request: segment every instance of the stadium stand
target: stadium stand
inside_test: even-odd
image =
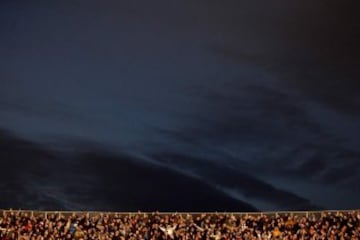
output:
[[[2,210],[0,218],[0,232],[1,240],[55,240],[59,239],[94,240],[167,240],[171,239],[204,240],[238,240],[242,239],[247,240],[287,239],[292,240],[298,239],[302,240],[309,239],[313,240],[318,239],[330,240],[341,239],[360,239],[360,211],[337,211],[303,212],[253,213],[140,213],[72,212],[47,212]]]

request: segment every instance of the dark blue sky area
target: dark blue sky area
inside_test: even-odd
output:
[[[261,210],[312,208],[359,208],[360,192],[360,73],[359,22],[354,1],[269,1],[161,0],[103,1],[91,0],[53,1],[4,1],[0,2],[0,128],[9,132],[4,138],[22,138],[21,143],[13,140],[13,152],[8,149],[9,145],[0,146],[8,152],[0,159],[7,169],[13,169],[14,158],[20,161],[15,152],[31,148],[29,159],[38,159],[39,151],[52,152],[50,157],[45,157],[35,171],[50,171],[47,163],[67,164],[78,161],[75,151],[93,151],[94,145],[106,151],[119,156],[108,158],[108,170],[95,171],[99,157],[82,161],[66,174],[40,178],[30,170],[18,177],[2,181],[0,191],[12,193],[8,196],[22,196],[20,192],[37,192],[37,201],[27,207],[42,208],[39,198],[58,202],[62,208],[101,208],[102,204],[110,204],[100,197],[98,201],[86,205],[79,195],[68,193],[62,178],[74,178],[79,183],[73,188],[92,188],[87,193],[90,197],[100,191],[88,182],[126,182],[131,176],[117,177],[116,168],[121,173],[125,163],[137,162],[161,167],[164,174],[177,173],[166,177],[187,189],[202,188],[209,204],[204,210],[213,208],[211,201],[226,196],[226,201],[237,201]],[[152,181],[165,188],[160,172],[134,167],[133,174],[143,175],[136,189],[126,188],[127,194]],[[177,196],[170,200],[159,193],[160,201],[174,201],[173,205],[166,205],[167,209],[186,208],[186,204],[180,204]],[[156,205],[145,206],[135,200],[139,196],[130,194],[136,208],[160,208]],[[111,209],[131,210],[130,205],[111,205]],[[117,186],[106,194],[110,195],[123,187]],[[22,187],[20,178],[32,183]],[[190,178],[189,182],[176,182],[180,178]],[[15,181],[18,190],[9,190]],[[39,144],[30,147],[22,141]],[[86,164],[91,171],[80,171]]]

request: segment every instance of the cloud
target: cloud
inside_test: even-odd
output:
[[[1,190],[3,194],[0,202],[1,208],[14,208],[84,210],[141,211],[227,211],[253,211],[256,209],[249,204],[227,196],[218,190],[196,178],[185,175],[164,166],[151,164],[127,154],[115,154],[99,149],[87,147],[78,149],[74,152],[64,152],[47,150],[40,146],[13,136],[2,131],[0,135],[0,156],[2,160]]]
[[[321,206],[326,207],[355,206],[360,198],[356,192],[345,192],[349,202],[340,201],[337,190],[356,188],[360,122],[358,114],[359,102],[357,29],[354,8],[348,9],[345,3],[302,1],[291,3],[284,1],[271,2],[260,0],[249,3],[232,0],[224,2],[209,0],[205,1],[142,1],[101,3],[90,1],[19,4],[14,1],[0,9],[8,21],[0,21],[0,27],[4,37],[0,39],[3,52],[0,58],[1,81],[0,98],[0,125],[30,139],[45,143],[48,139],[71,142],[73,138],[98,142],[117,152],[117,157],[106,156],[107,165],[115,169],[119,158],[126,162],[156,160],[148,157],[168,153],[181,156],[181,161],[192,160],[185,168],[173,170],[171,161],[163,166],[182,175],[212,161],[212,168],[202,172],[206,181],[211,181],[214,173],[221,183],[217,187],[244,195],[248,192],[212,171],[224,164],[234,170],[224,169],[263,190],[276,192],[284,198],[279,207]],[[79,185],[96,186],[96,181],[101,182],[95,192],[100,191],[102,186],[112,184],[112,180],[102,176],[96,177],[102,153],[94,160],[87,154],[82,164],[73,166],[70,162],[65,164],[70,169],[84,168],[85,176],[94,176],[95,183],[86,178],[78,177]],[[48,187],[54,192],[46,197],[67,196],[68,191],[61,181],[61,174]],[[148,158],[123,156],[120,148]],[[162,171],[152,170],[151,173],[173,179]],[[248,194],[260,201],[259,192],[253,191]],[[270,194],[264,201],[274,202],[274,196]],[[114,194],[111,189],[105,189],[107,197]],[[70,177],[77,174],[77,170],[68,170]],[[137,164],[134,169],[147,176]],[[36,169],[49,169],[41,163]],[[331,196],[334,200],[330,204],[325,196]],[[174,185],[180,183],[174,176]],[[38,187],[35,182],[31,187]]]
[[[360,89],[358,79],[360,75],[359,68],[359,48],[356,43],[360,41],[360,33],[357,21],[357,14],[354,10],[354,1],[347,1],[340,4],[304,1],[293,4],[281,1],[277,4],[257,1],[261,8],[250,4],[242,8],[238,14],[232,13],[226,18],[217,16],[221,26],[232,26],[229,21],[240,24],[239,27],[227,28],[223,33],[223,41],[215,41],[208,46],[208,50],[227,63],[235,63],[240,66],[245,64],[254,65],[273,74],[286,85],[299,91],[307,97],[325,104],[338,111],[348,114],[359,114],[359,109],[360,100],[357,93]],[[265,13],[262,9],[267,6],[269,10]],[[213,31],[220,29],[215,25]],[[245,10],[252,13],[247,15]],[[214,5],[212,11],[216,12]],[[270,17],[268,11],[272,13]],[[244,21],[248,25],[243,25]]]
[[[218,91],[210,91],[206,88],[196,90],[196,94],[207,99],[207,103],[196,115],[188,116],[180,129],[159,129],[159,133],[166,137],[177,160],[168,163],[185,165],[189,168],[194,169],[197,163],[207,180],[216,179],[215,184],[221,185],[221,176],[206,175],[206,166],[210,163],[217,166],[211,169],[217,169],[230,179],[241,179],[236,174],[243,177],[244,186],[255,184],[262,184],[278,195],[290,194],[282,198],[285,202],[273,208],[295,208],[298,203],[313,209],[312,204],[321,206],[325,208],[337,208],[341,205],[345,208],[355,207],[360,196],[358,192],[352,191],[357,185],[356,180],[360,169],[356,138],[351,130],[359,126],[356,119],[344,117],[336,111],[332,110],[326,105],[318,106],[306,97],[283,86],[279,85],[276,81],[269,85],[256,83],[252,84],[243,81],[238,84],[234,83],[233,88],[242,93],[238,95],[225,95],[222,89]],[[260,198],[255,189],[249,195],[267,203],[263,206],[268,207],[272,197],[264,194]],[[244,187],[239,184],[232,185],[227,183],[222,187],[233,192],[235,185],[237,193],[244,194]],[[345,202],[337,195],[340,190],[354,199]],[[318,197],[312,197],[316,191],[332,197],[331,201]],[[298,196],[303,202],[296,202],[290,195]],[[183,163],[187,157],[191,159],[188,164]],[[173,158],[172,154],[162,159]],[[330,125],[327,119],[333,119]],[[348,121],[350,125],[346,125],[343,121]],[[234,177],[230,177],[233,170]],[[230,171],[229,166],[235,169]],[[227,166],[222,170],[222,165]]]
[[[198,175],[206,182],[223,190],[224,192],[229,193],[229,189],[237,191],[242,198],[257,202],[263,202],[272,207],[272,209],[300,210],[311,209],[317,209],[320,207],[314,205],[308,200],[294,194],[277,188],[265,182],[254,177],[252,172],[245,168],[241,170],[237,168],[232,168],[225,164],[224,163],[224,159],[209,162],[209,159],[202,159],[194,157],[189,154],[186,155],[166,153],[160,153],[153,156],[154,159],[164,162],[172,166],[176,166],[176,168],[189,169],[193,172]]]

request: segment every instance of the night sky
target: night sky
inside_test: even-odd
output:
[[[107,0],[54,0],[32,1],[1,0],[0,8],[0,208],[135,211],[244,211],[267,210],[340,209],[360,208],[360,19],[357,1],[217,0]]]

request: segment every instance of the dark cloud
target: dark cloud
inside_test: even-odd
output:
[[[309,111],[307,99],[300,95],[291,93],[275,87],[255,86],[249,85],[237,89],[246,89],[246,93],[233,98],[206,90],[197,90],[197,94],[205,96],[208,101],[200,113],[194,116],[189,116],[182,129],[172,130],[158,130],[162,134],[173,141],[178,146],[187,144],[194,147],[183,148],[185,152],[191,151],[191,155],[199,157],[207,160],[192,159],[189,155],[160,157],[164,159],[178,159],[168,164],[186,165],[190,169],[202,169],[206,179],[217,179],[213,182],[230,187],[238,186],[245,195],[259,197],[256,188],[251,188],[249,193],[246,186],[258,186],[259,192],[263,192],[264,201],[271,202],[272,196],[264,193],[266,188],[275,195],[289,195],[282,197],[284,203],[278,202],[277,208],[296,208],[296,204],[303,204],[309,208],[315,208],[301,196],[297,200],[292,195],[303,196],[305,192],[314,190],[313,184],[329,187],[334,191],[341,189],[352,195],[353,201],[346,203],[355,207],[360,195],[357,191],[352,191],[357,185],[356,181],[360,168],[357,148],[349,145],[351,133],[335,131],[324,124],[326,120],[326,115],[319,119],[314,117],[314,113]],[[280,190],[286,184],[279,186],[279,192],[271,189],[279,184],[278,181],[288,181],[301,182],[309,185],[300,187],[290,182],[285,190]],[[218,169],[220,176],[211,174],[205,170],[209,160],[217,166],[211,169]],[[231,179],[241,179],[244,184],[236,183],[231,183]],[[220,172],[227,173],[224,181]],[[235,167],[233,178],[230,166]],[[187,157],[192,164],[185,164]],[[334,206],[326,202],[325,206]],[[334,199],[338,199],[335,195],[331,195]]]
[[[167,154],[156,154],[154,158],[161,161],[164,161],[180,168],[189,169],[194,173],[202,177],[206,182],[228,189],[235,189],[241,193],[245,197],[243,198],[256,199],[271,204],[278,209],[296,210],[315,209],[319,209],[319,207],[314,205],[308,200],[277,188],[250,175],[252,173],[247,173],[246,169],[240,170],[231,168],[224,163],[224,159],[220,159],[210,162],[206,159],[195,158],[189,155]]]
[[[133,211],[141,210],[146,211],[239,211],[251,211],[256,210],[251,205],[231,198],[198,179],[179,173],[166,167],[147,163],[141,160],[126,154],[122,155],[117,155],[90,147],[79,149],[72,153],[60,152],[45,150],[40,146],[13,136],[2,131],[0,135],[0,157],[2,161],[1,188],[2,196],[0,204],[2,208],[64,209],[73,210],[87,209],[92,210]]]
[[[287,85],[300,91],[311,98],[326,104],[342,112],[358,114],[360,101],[358,94],[360,87],[358,79],[360,75],[359,68],[360,61],[359,54],[360,49],[357,44],[360,40],[359,19],[356,9],[357,1],[345,1],[338,5],[335,1],[322,2],[304,1],[296,3],[291,3],[280,1],[271,4],[258,1],[261,5],[254,6],[250,4],[240,9],[238,14],[230,14],[233,19],[233,23],[240,23],[239,27],[233,27],[224,33],[228,37],[222,42],[218,41],[209,46],[210,51],[226,60],[241,64],[256,65],[274,74]],[[223,25],[230,25],[228,17],[218,18]],[[264,5],[268,7],[271,16],[263,12]],[[246,11],[255,12],[248,15]],[[244,20],[244,16],[249,19]],[[232,7],[236,6],[234,2]]]
[[[355,1],[328,2],[300,1],[296,2],[256,0],[251,2],[206,0],[194,1],[111,1],[107,2],[75,0],[70,2],[56,1],[1,1],[0,6],[0,127],[15,132],[29,141],[18,139],[13,144],[3,145],[7,173],[16,166],[22,166],[21,159],[30,158],[16,174],[4,174],[4,190],[13,187],[8,199],[18,197],[17,203],[28,197],[34,200],[34,207],[43,200],[42,206],[76,208],[124,207],[129,210],[141,205],[143,210],[163,206],[167,209],[198,209],[205,198],[171,202],[170,198],[180,199],[181,194],[192,196],[196,188],[204,196],[217,200],[206,205],[207,210],[219,206],[238,206],[233,196],[240,199],[240,208],[254,209],[241,201],[250,201],[256,207],[270,209],[295,209],[323,207],[334,208],[356,207],[360,195],[357,191],[359,167],[359,76],[359,31]],[[187,185],[181,193],[167,192],[168,186],[163,179],[177,187]],[[63,152],[86,148],[88,153],[80,153],[76,156]],[[159,195],[164,201],[145,201],[147,195],[154,199]],[[88,150],[102,145],[106,150]],[[150,186],[150,181],[159,186],[156,190]],[[124,197],[128,193],[135,203]],[[55,146],[46,146],[47,141],[53,142]],[[74,139],[80,139],[81,144],[74,143]],[[130,188],[141,189],[130,193]],[[121,194],[117,194],[118,189],[125,189]],[[93,197],[102,192],[101,198]],[[8,135],[5,139],[16,139]]]

